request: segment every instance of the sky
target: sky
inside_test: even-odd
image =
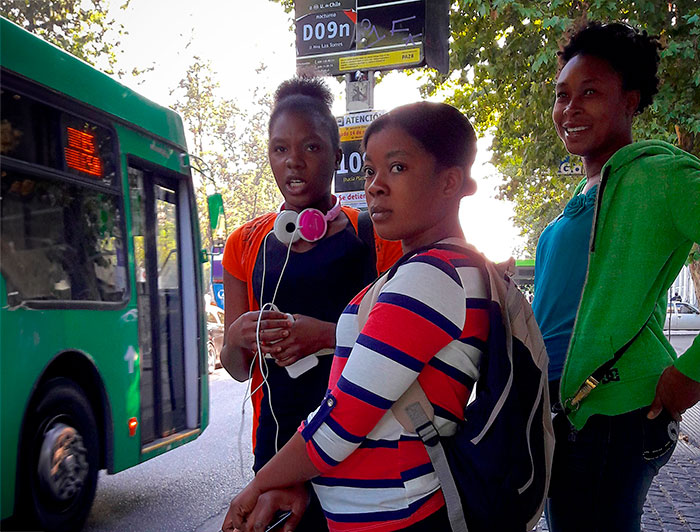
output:
[[[183,77],[194,56],[210,62],[223,97],[236,99],[241,106],[252,99],[253,88],[260,87],[273,92],[279,83],[295,74],[295,54],[291,15],[286,14],[278,3],[260,0],[132,0],[126,10],[117,9],[123,0],[111,0],[113,16],[124,25],[129,34],[123,37],[119,64],[123,69],[155,67],[136,80],[124,78],[121,82],[130,86],[148,98],[163,105],[172,105],[174,98],[170,93]],[[460,211],[460,218],[466,238],[493,261],[506,260],[523,241],[510,219],[513,214],[512,204],[495,199],[495,189],[500,179],[490,162],[489,137],[479,139],[477,158],[472,172],[479,186],[476,195],[463,199]],[[375,109],[387,111],[396,106],[422,99],[419,93],[420,80],[401,72],[391,72],[376,86],[374,96]],[[344,84],[327,77],[328,84],[337,95],[333,111],[337,116],[345,114]],[[259,75],[255,70],[263,63],[267,68]]]

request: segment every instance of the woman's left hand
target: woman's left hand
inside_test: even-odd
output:
[[[221,530],[224,532],[232,532],[235,530],[244,530],[244,526],[249,516],[254,509],[262,493],[255,485],[255,480],[253,480],[232,500]]]
[[[279,366],[287,366],[306,356],[325,348],[333,348],[335,344],[335,323],[325,322],[305,315],[295,314],[293,323],[286,338],[272,345],[270,352]]]

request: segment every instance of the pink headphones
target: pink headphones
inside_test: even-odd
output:
[[[308,242],[316,242],[324,237],[327,230],[328,222],[332,221],[339,215],[341,208],[338,198],[333,195],[334,205],[325,215],[319,210],[312,208],[305,209],[299,213],[291,210],[282,210],[277,216],[275,220],[273,231],[278,240],[283,243],[289,245],[299,240],[300,238]]]

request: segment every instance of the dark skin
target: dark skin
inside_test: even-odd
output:
[[[367,143],[365,191],[370,212],[376,214],[375,229],[382,238],[400,239],[405,252],[435,241],[451,237],[464,238],[459,221],[459,206],[470,171],[470,167],[454,167],[438,170],[435,159],[416,141],[400,129],[390,128],[374,133]],[[296,433],[282,449],[262,468],[251,482],[232,501],[222,528],[223,532],[244,531],[260,531],[278,509],[290,509],[303,507],[306,496],[304,483],[320,474],[307,454],[305,441],[300,433]],[[294,530],[300,516],[293,515],[285,524],[283,530],[287,532]],[[411,223],[404,223],[410,212]]]
[[[587,182],[584,192],[600,181],[600,173],[603,166],[614,153],[624,146],[632,143],[632,123],[639,101],[640,96],[638,91],[627,91],[622,88],[622,77],[604,60],[593,56],[579,55],[574,57],[563,67],[557,79],[556,94],[552,115],[556,130],[569,152],[582,157],[586,173]]]
[[[646,417],[652,419],[656,417],[665,409],[678,421],[682,421],[682,414],[689,408],[696,404],[700,399],[700,383],[697,382],[684,375],[673,366],[669,366],[663,372],[657,384],[655,398]]]
[[[301,483],[285,489],[274,489],[260,494],[253,509],[248,515],[245,523],[240,530],[245,531],[264,531],[272,521],[277,511],[286,511],[291,510],[292,514],[287,518],[280,530],[287,532],[295,530],[309,502],[309,494],[305,485]],[[228,520],[228,516],[221,530],[230,531],[232,525]]]
[[[557,79],[555,102],[552,115],[557,132],[569,152],[582,157],[587,179],[584,192],[600,182],[601,169],[614,153],[632,142],[632,124],[640,99],[639,91],[623,89],[622,77],[603,59],[594,56],[576,55],[564,66]],[[664,408],[677,420],[681,420],[682,413],[700,400],[700,384],[684,375],[671,365],[662,373],[656,388],[656,394],[647,416],[651,419],[657,417]]]
[[[287,111],[278,115],[271,126],[268,153],[272,170],[279,188],[285,198],[285,209],[300,212],[306,208],[314,208],[327,213],[333,202],[330,191],[332,176],[339,165],[342,152],[333,148],[327,126],[316,116]],[[333,348],[335,344],[335,324],[295,313],[293,323],[284,312],[263,311],[260,323],[260,347],[262,352],[271,354],[279,366],[287,366],[306,356],[325,348]],[[225,318],[225,339],[221,354],[221,363],[236,380],[244,381],[249,378],[251,363],[258,350],[256,332],[260,311],[249,308],[246,284],[224,270]],[[326,237],[343,230],[348,222],[347,216],[342,214],[328,224]],[[300,240],[292,245],[292,252],[302,253],[311,249],[315,244]]]

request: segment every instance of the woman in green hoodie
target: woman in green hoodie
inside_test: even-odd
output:
[[[545,229],[538,243],[533,308],[550,356],[550,387],[553,399],[560,398],[554,423],[557,440],[547,513],[551,531],[640,531],[643,504],[653,477],[668,460],[674,448],[681,413],[700,399],[700,340],[696,340],[680,359],[663,334],[667,291],[680,270],[694,241],[700,241],[700,159],[662,141],[632,142],[633,117],[650,104],[658,86],[658,40],[622,23],[591,23],[575,33],[561,52],[552,117],[558,134],[569,152],[582,157],[587,176],[562,214]]]

